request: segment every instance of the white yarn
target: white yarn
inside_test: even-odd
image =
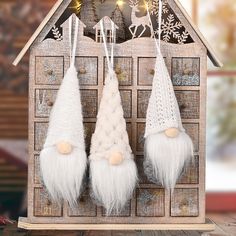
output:
[[[72,63],[65,76],[58,92],[56,100],[50,115],[49,126],[45,143],[43,149],[40,154],[40,168],[43,181],[47,189],[53,200],[60,202],[63,200],[67,200],[70,206],[74,207],[80,194],[83,177],[86,170],[87,157],[86,157],[84,137],[83,121],[79,86],[76,69],[74,65],[75,51],[77,41],[78,21],[76,16],[76,21],[74,43],[71,59]],[[72,153],[64,155],[59,153],[56,146],[61,142],[65,142],[72,146]],[[69,21],[71,28],[72,24],[72,16]]]

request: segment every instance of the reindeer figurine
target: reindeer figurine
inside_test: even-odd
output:
[[[139,26],[143,26],[143,30],[138,37],[141,37],[147,28],[148,26],[151,32],[151,37],[155,36],[154,35],[149,18],[148,14],[144,15],[146,16],[138,17],[136,16],[136,12],[140,12],[140,10],[138,8],[138,0],[132,1],[134,0],[130,0],[130,5],[129,5],[132,9],[131,16],[131,20],[132,24],[129,26],[129,30],[132,35],[132,39],[136,36],[136,32]],[[130,30],[135,26],[134,31]]]

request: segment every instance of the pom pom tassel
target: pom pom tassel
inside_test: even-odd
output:
[[[180,132],[178,136],[174,138],[167,137],[164,132],[150,135],[145,139],[145,156],[144,167],[145,173],[150,181],[157,183],[160,183],[166,188],[173,191],[176,183],[181,173],[186,162],[191,161],[193,156],[193,146],[192,141],[188,135],[184,132]]]

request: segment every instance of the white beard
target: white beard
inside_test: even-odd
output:
[[[86,170],[87,160],[86,153],[75,147],[71,153],[67,155],[63,155],[58,152],[55,146],[45,148],[41,151],[40,158],[40,168],[43,181],[50,195],[53,200],[59,203],[63,200],[69,201],[68,202],[71,207],[76,206],[77,200],[79,196],[84,175]]]
[[[92,173],[90,177],[91,178],[92,196],[94,199],[106,209],[106,215],[110,215],[113,212],[119,214],[130,198],[132,197],[133,191],[136,185],[137,179],[137,171],[136,166],[133,159],[125,159],[122,164],[117,166],[113,166],[108,163],[108,160],[103,159],[101,160],[90,160],[90,173]]]
[[[161,183],[165,188],[173,190],[178,179],[186,162],[192,159],[193,155],[193,146],[192,141],[188,135],[184,132],[180,132],[176,138],[171,138],[167,137],[164,133],[159,133],[148,136],[145,141],[145,154],[144,169],[146,174],[150,181],[157,183]]]

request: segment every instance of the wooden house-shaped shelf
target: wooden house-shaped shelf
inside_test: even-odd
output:
[[[160,185],[151,183],[146,177],[142,169],[143,155],[143,137],[145,125],[145,115],[150,94],[155,62],[155,41],[150,36],[150,29],[146,28],[144,33],[141,25],[137,25],[131,15],[135,13],[127,0],[123,0],[123,5],[116,5],[115,1],[107,0],[102,3],[97,0],[84,0],[81,4],[77,1],[65,0],[58,0],[49,13],[15,60],[13,65],[17,65],[28,49],[30,49],[29,88],[29,152],[28,175],[28,217],[20,219],[18,227],[32,229],[103,229],[157,229],[162,228],[176,229],[181,225],[181,229],[208,229],[212,227],[205,221],[205,152],[207,56],[215,66],[220,67],[221,63],[198,29],[194,26],[190,18],[177,0],[165,0],[162,6],[166,9],[163,15],[161,49],[171,76],[180,109],[184,127],[193,140],[195,157],[194,162],[185,167],[173,193],[169,192]],[[113,21],[116,26],[116,35],[109,35],[108,42],[113,36],[116,43],[114,47],[115,65],[115,70],[118,76],[122,100],[130,142],[138,168],[140,183],[134,194],[133,198],[121,214],[106,217],[102,208],[95,205],[90,198],[88,190],[85,190],[79,202],[79,206],[76,211],[72,211],[66,202],[59,206],[50,200],[40,178],[39,167],[39,154],[45,139],[48,123],[48,117],[64,74],[69,65],[69,55],[68,18],[70,17],[80,17],[79,37],[77,45],[76,64],[81,91],[87,150],[89,150],[90,139],[95,127],[97,113],[106,71],[105,54],[100,38],[98,23],[104,16],[107,21]],[[154,30],[156,30],[157,6],[153,4],[150,9]],[[139,15],[145,16],[144,2],[140,0],[138,4],[140,9]],[[137,28],[136,35],[132,35],[128,28],[132,24]]]

